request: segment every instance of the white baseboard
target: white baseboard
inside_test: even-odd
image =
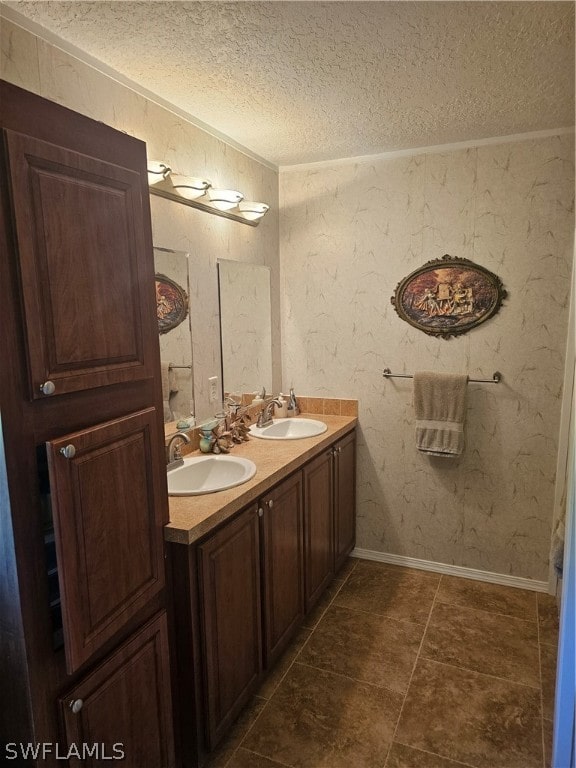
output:
[[[525,578],[495,573],[414,558],[364,549],[356,548],[350,553],[352,557],[387,563],[407,567],[429,571],[497,584],[540,592],[548,592],[549,588],[548,583],[543,581],[537,581]]]

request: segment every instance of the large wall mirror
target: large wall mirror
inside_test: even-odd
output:
[[[188,418],[195,413],[194,394],[194,379],[191,326],[188,302],[190,293],[189,284],[189,257],[187,253],[154,246],[154,254],[156,278],[156,293],[162,375],[164,422],[170,422]]]
[[[272,392],[272,354],[270,272],[270,267],[242,262],[218,259],[218,274],[223,392],[232,395],[253,392],[265,387],[267,392]]]

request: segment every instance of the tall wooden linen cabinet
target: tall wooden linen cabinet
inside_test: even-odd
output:
[[[175,763],[167,623],[163,528],[168,516],[151,230],[144,143],[0,80],[1,127],[0,322],[2,343],[0,373],[0,608],[1,748],[14,765],[62,766],[65,754],[69,765],[97,766],[123,755],[122,765],[131,768],[171,768]]]

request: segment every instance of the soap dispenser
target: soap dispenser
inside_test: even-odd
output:
[[[294,393],[294,389],[292,386],[290,389],[290,394],[287,406],[287,416],[297,416],[300,412],[297,400]]]
[[[288,403],[284,397],[283,393],[280,393],[276,404],[275,405],[275,418],[286,418],[288,414]]]
[[[263,405],[264,401],[266,397],[266,391],[265,387],[262,387],[261,391],[259,393],[255,393],[255,397],[252,401],[252,405]]]

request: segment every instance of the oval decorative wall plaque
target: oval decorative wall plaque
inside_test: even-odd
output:
[[[181,323],[187,315],[188,309],[188,298],[185,290],[174,281],[162,274],[156,274],[155,277],[158,329],[160,334],[166,333]]]
[[[441,258],[430,261],[400,281],[390,301],[401,318],[425,333],[447,339],[464,333],[484,322],[496,314],[507,294],[498,276],[467,259],[445,255]]]

